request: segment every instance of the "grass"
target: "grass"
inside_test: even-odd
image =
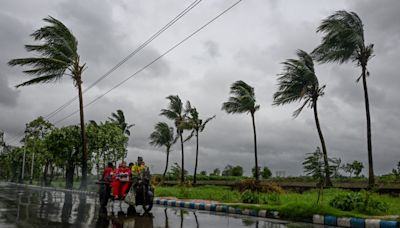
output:
[[[349,193],[350,191],[338,189],[328,189],[324,190],[323,197],[317,205],[316,203],[318,192],[317,190],[308,191],[301,194],[299,193],[289,192],[282,194],[276,194],[260,193],[260,197],[263,198],[266,203],[262,204],[245,204],[241,203],[241,192],[231,190],[227,187],[208,186],[192,187],[162,187],[156,187],[155,195],[159,197],[176,197],[180,199],[197,199],[212,200],[231,205],[239,208],[258,209],[256,210],[265,209],[271,211],[279,211],[281,216],[288,219],[300,220],[305,219],[310,219],[313,214],[333,215],[340,217],[351,217],[368,218],[378,216],[382,216],[382,214],[374,214],[370,215],[364,212],[356,211],[343,211],[332,207],[328,204],[336,195],[340,194]],[[372,192],[372,197],[388,204],[389,208],[387,215],[400,215],[400,198],[387,195],[380,195]]]

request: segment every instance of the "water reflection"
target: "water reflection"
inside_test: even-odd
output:
[[[0,183],[0,227],[96,227],[105,228],[109,227],[124,228],[181,227],[244,227],[282,228],[287,226],[287,224],[277,223],[250,217],[228,216],[221,214],[175,208],[154,207],[151,214],[143,214],[143,210],[140,208],[129,207],[125,204],[114,203],[105,208],[100,208],[96,198],[91,196],[59,192],[40,191],[14,187]]]

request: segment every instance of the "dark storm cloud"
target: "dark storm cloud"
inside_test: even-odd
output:
[[[148,137],[158,121],[172,122],[159,115],[160,109],[167,107],[168,101],[164,98],[171,94],[178,94],[184,101],[189,100],[197,107],[202,118],[217,115],[201,136],[199,170],[223,169],[226,164],[242,165],[248,175],[254,163],[252,128],[250,115],[229,115],[221,110],[221,105],[229,96],[229,85],[235,81],[242,79],[255,88],[257,101],[262,107],[256,114],[259,158],[260,165],[272,167],[273,172],[283,170],[289,175],[300,175],[303,171],[301,163],[307,153],[312,152],[320,145],[311,109],[307,109],[295,120],[291,115],[300,103],[279,107],[272,106],[272,95],[276,90],[276,76],[282,69],[281,62],[288,58],[294,58],[297,48],[310,52],[320,41],[321,35],[314,33],[321,20],[337,10],[344,9],[357,11],[364,22],[367,42],[375,43],[375,56],[368,65],[371,75],[368,79],[371,106],[373,143],[375,167],[378,174],[389,172],[398,158],[400,127],[399,85],[400,81],[396,68],[400,52],[399,1],[305,1],[300,4],[292,1],[245,1],[170,54],[86,109],[86,120],[105,121],[110,114],[118,109],[124,110],[127,122],[136,124],[133,128],[129,143],[129,160],[135,160],[138,155],[144,156],[157,173],[163,170],[165,159],[164,148],[154,148],[148,144]],[[40,115],[45,115],[78,94],[69,78],[54,85],[44,85],[22,88],[16,93],[12,86],[26,79],[19,68],[11,68],[6,65],[9,59],[26,55],[22,45],[33,42],[28,34],[44,25],[41,18],[51,15],[63,21],[73,32],[78,39],[81,58],[89,67],[84,73],[84,87],[89,85],[143,42],[184,7],[181,1],[172,1],[165,3],[146,1],[139,2],[85,1],[72,0],[59,2],[47,1],[23,2],[7,0],[0,10],[1,44],[0,68],[1,80],[0,100],[14,100],[8,106],[0,102],[0,128],[5,129],[7,135],[12,135],[23,129],[25,123]],[[367,166],[364,100],[361,83],[354,82],[361,71],[352,63],[315,65],[320,84],[326,84],[325,95],[319,101],[320,119],[330,157],[341,157],[344,162],[360,160]],[[170,32],[165,34],[84,95],[84,102],[88,103],[154,59],[215,13],[231,3],[228,1],[204,1]],[[194,165],[195,145],[193,140],[185,144],[186,168],[192,172]],[[55,121],[76,110],[79,104],[75,103],[50,120]],[[171,163],[180,161],[180,146],[175,144],[171,157]],[[80,118],[76,115],[58,125],[78,124]]]

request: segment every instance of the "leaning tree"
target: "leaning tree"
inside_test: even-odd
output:
[[[255,120],[254,116],[256,111],[259,110],[260,106],[256,104],[255,94],[254,92],[254,88],[249,85],[243,81],[241,80],[235,82],[231,85],[230,90],[231,97],[229,97],[228,101],[223,103],[222,110],[224,110],[229,114],[246,113],[250,113],[252,120],[253,129],[254,143],[255,167],[259,167],[258,166],[257,145]],[[259,180],[259,173],[256,168],[255,175],[256,180]]]
[[[316,126],[322,147],[323,157],[325,168],[325,181],[324,186],[332,186],[330,171],[326,146],[319,121],[317,107],[318,98],[324,94],[323,90],[325,86],[320,86],[317,77],[315,73],[313,60],[309,54],[302,50],[298,50],[297,55],[298,59],[289,59],[282,63],[283,65],[283,72],[279,74],[278,83],[278,90],[274,95],[274,100],[273,105],[283,105],[298,101],[302,101],[303,103],[293,114],[294,118],[300,114],[304,107],[308,106],[313,109]]]
[[[175,143],[177,138],[175,138],[174,133],[174,128],[169,126],[168,125],[167,123],[163,122],[158,122],[155,126],[153,131],[150,136],[150,145],[157,146],[155,147],[160,147],[165,146],[166,150],[166,164],[165,169],[163,175],[163,177],[165,177],[168,167],[169,157],[171,146]]]
[[[362,79],[364,94],[366,115],[367,127],[367,144],[368,152],[369,174],[369,188],[373,187],[375,183],[373,164],[371,130],[371,125],[367,84],[367,78],[370,74],[367,68],[368,61],[373,57],[373,44],[365,44],[364,30],[362,21],[358,15],[354,12],[349,12],[342,10],[337,12],[323,20],[317,31],[323,33],[322,42],[312,53],[316,60],[322,63],[333,62],[337,62],[341,64],[349,61],[354,62],[357,66],[361,67],[361,75],[357,78],[357,82]]]
[[[11,60],[7,63],[12,66],[28,66],[31,68],[23,71],[23,72],[34,77],[34,78],[18,85],[17,87],[43,83],[48,83],[60,80],[66,76],[71,77],[74,84],[78,89],[79,102],[82,149],[83,153],[81,158],[82,168],[81,189],[87,189],[87,178],[88,166],[87,162],[88,158],[87,141],[85,131],[82,90],[82,74],[85,69],[85,64],[80,62],[80,57],[77,50],[78,43],[75,37],[69,29],[60,21],[50,16],[42,20],[50,24],[37,30],[31,34],[35,41],[41,41],[41,43],[37,45],[25,45],[25,49],[29,52],[33,52],[35,53],[34,57],[20,58]]]

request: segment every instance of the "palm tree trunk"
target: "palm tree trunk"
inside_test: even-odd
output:
[[[82,82],[81,80],[81,76],[79,75],[77,82],[78,91],[79,95],[80,117],[81,132],[82,144],[82,157],[81,164],[82,162],[82,167],[81,172],[82,170],[82,175],[80,187],[81,190],[86,190],[87,188],[87,178],[88,166],[87,162],[88,158],[87,144],[87,140],[85,132],[84,114],[83,105],[82,87],[81,86]]]
[[[254,114],[254,112],[251,113],[253,129],[254,137],[254,145],[255,161],[255,178],[258,182],[259,178],[258,161],[257,148],[257,147],[256,130]]]
[[[198,157],[199,141],[199,133],[200,132],[196,131],[196,155],[195,166],[194,175],[193,184],[196,184],[197,180],[196,175],[197,177],[197,171],[198,161]]]
[[[369,175],[368,184],[368,188],[372,188],[375,184],[374,172],[373,165],[372,146],[371,125],[370,117],[369,102],[368,91],[367,87],[366,74],[366,66],[364,63],[362,66],[362,77],[364,93],[365,103],[366,116],[367,126],[367,137],[368,155]]]
[[[323,153],[324,157],[325,175],[325,181],[324,185],[327,187],[329,187],[333,186],[330,177],[330,172],[328,159],[326,146],[325,142],[320,125],[318,116],[317,105],[317,98],[315,98],[313,99],[313,103],[314,107],[313,108],[315,121],[318,133],[321,143]]]
[[[184,165],[184,152],[183,139],[182,132],[180,129],[179,131],[181,146],[181,183],[183,184],[185,179],[184,178],[184,170],[185,172]]]
[[[168,168],[169,158],[170,148],[171,147],[167,146],[166,154],[167,154],[166,160],[166,164],[165,169],[163,175],[163,177],[164,179]]]

